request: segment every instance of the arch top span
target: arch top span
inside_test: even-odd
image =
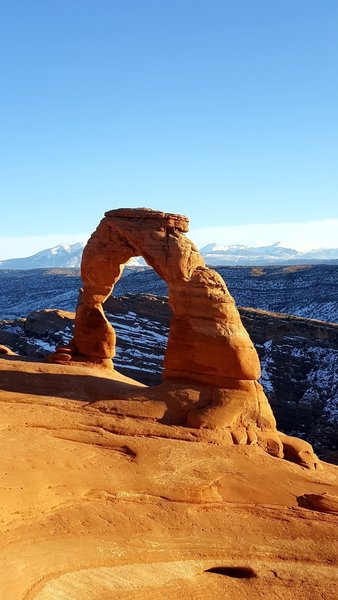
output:
[[[120,209],[115,209],[105,212],[105,218],[109,218],[113,219],[115,224],[117,223],[118,219],[133,222],[140,219],[143,221],[143,226],[156,227],[156,222],[159,227],[165,227],[169,229],[175,229],[184,233],[189,232],[189,220],[186,216],[178,214],[164,212],[146,208],[118,208]]]

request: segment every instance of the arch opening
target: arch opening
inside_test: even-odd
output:
[[[172,313],[168,304],[167,287],[162,279],[155,278],[153,269],[149,266],[145,267],[137,265],[132,265],[130,274],[137,284],[144,279],[142,292],[129,292],[130,288],[124,285],[124,276],[119,280],[113,293],[107,299],[103,306],[106,317],[116,332],[116,353],[114,359],[115,368],[124,375],[132,378],[148,386],[155,386],[162,383],[163,363],[168,341],[169,329],[169,323]],[[153,281],[161,285],[161,293],[166,295],[160,295],[152,293]],[[129,293],[124,293],[127,288]],[[129,268],[127,263],[125,270]],[[130,276],[127,272],[126,277]]]

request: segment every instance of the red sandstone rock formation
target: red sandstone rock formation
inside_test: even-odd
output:
[[[115,335],[113,329],[104,316],[102,304],[111,293],[123,270],[125,263],[133,256],[142,255],[147,261],[168,284],[169,292],[169,303],[173,311],[165,363],[164,380],[176,378],[223,387],[232,386],[234,380],[257,380],[260,375],[259,361],[253,345],[242,324],[233,300],[220,276],[206,266],[196,247],[182,234],[188,230],[188,221],[185,217],[142,209],[121,209],[108,212],[89,241],[83,255],[82,266],[83,289],[77,313],[74,340],[78,353],[89,357],[101,359],[113,358],[115,351]]]
[[[168,284],[170,305],[173,313],[164,365],[164,381],[167,386],[166,391],[161,386],[161,399],[167,397],[168,415],[159,417],[167,422],[170,413],[172,421],[193,428],[221,431],[224,438],[236,444],[260,444],[269,454],[283,457],[283,444],[276,430],[276,423],[268,401],[258,380],[260,376],[260,366],[257,353],[243,325],[233,299],[221,277],[214,271],[208,268],[194,244],[184,234],[189,230],[187,217],[144,209],[120,209],[107,212],[84,250],[81,269],[83,285],[77,310],[73,343],[68,350],[63,348],[51,358],[57,362],[65,362],[71,359],[110,366],[115,353],[115,331],[105,317],[102,305],[111,293],[130,257],[141,255]],[[301,463],[316,467],[318,460],[314,454],[302,452]],[[300,440],[294,452],[287,451],[296,461],[301,454]],[[197,399],[188,392],[191,387],[202,390]],[[174,392],[176,414],[169,399]],[[149,389],[148,396],[152,399],[154,392]]]

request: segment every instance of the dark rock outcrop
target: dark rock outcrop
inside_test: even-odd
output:
[[[68,326],[73,326],[74,320],[74,313],[57,309],[44,309],[46,310],[34,311],[28,315],[24,322],[24,330],[29,335],[46,335],[52,332],[65,329]]]

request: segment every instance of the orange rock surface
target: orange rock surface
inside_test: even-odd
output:
[[[0,600],[147,600],[151,599],[190,600],[260,600],[267,598],[290,600],[332,600],[337,597],[337,537],[338,467],[324,463],[321,471],[305,469],[293,463],[270,456],[257,445],[227,445],[225,437],[215,430],[191,428],[159,421],[178,391],[173,388],[152,388],[152,400],[147,397],[147,388],[108,369],[27,361],[21,357],[8,355],[0,359],[1,442],[0,467]],[[181,405],[201,392],[193,386],[181,390]]]

